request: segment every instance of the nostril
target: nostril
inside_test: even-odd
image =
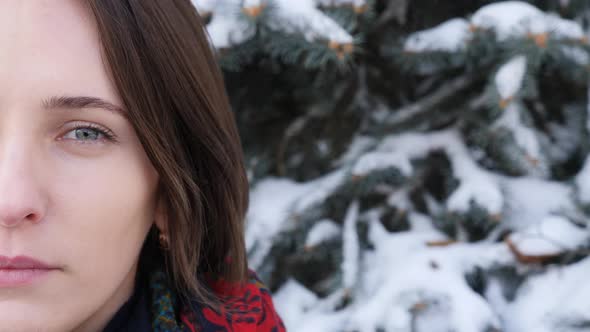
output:
[[[31,213],[28,215],[27,215],[25,219],[26,219],[32,222],[36,222],[35,223],[39,221],[40,219],[38,215],[39,214]]]
[[[42,218],[41,219],[41,214],[37,213],[30,213],[23,217],[23,213],[20,216],[16,213],[12,213],[10,214],[3,214],[0,218],[0,225],[2,226],[11,228],[19,226],[21,224],[29,222],[30,223],[36,224],[40,222]]]

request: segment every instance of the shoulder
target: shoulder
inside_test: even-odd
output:
[[[208,285],[211,289],[222,301],[224,305],[218,309],[207,307],[193,307],[189,314],[185,314],[180,318],[188,325],[194,322],[200,328],[193,331],[206,332],[212,331],[227,332],[285,332],[286,330],[282,320],[275,309],[270,291],[253,270],[249,269],[247,282],[240,284],[234,284],[221,279],[207,278]]]

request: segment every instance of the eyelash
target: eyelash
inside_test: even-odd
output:
[[[89,129],[93,130],[102,135],[105,140],[112,142],[117,142],[115,134],[109,129],[99,125],[91,123],[76,123],[74,127],[69,130],[66,134],[79,129]],[[90,144],[88,143],[81,140],[75,140],[82,144]],[[101,139],[96,139],[95,141],[101,141]],[[91,142],[91,144],[95,142]]]

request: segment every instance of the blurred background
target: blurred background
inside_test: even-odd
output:
[[[588,105],[590,0],[505,1],[449,0],[192,0],[204,19],[221,64],[243,143],[251,188],[246,234],[250,266],[272,290],[274,302],[289,332],[590,332],[590,158],[590,113]]]

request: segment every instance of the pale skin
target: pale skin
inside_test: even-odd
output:
[[[61,267],[30,285],[0,288],[0,331],[25,332],[101,331],[114,314],[132,293],[140,249],[153,222],[165,231],[165,224],[157,193],[158,175],[145,153],[130,122],[122,114],[97,107],[46,107],[43,102],[55,96],[82,96],[99,98],[119,107],[123,105],[102,61],[97,29],[90,11],[78,0],[1,0],[0,5],[0,82],[0,255],[9,256],[26,255]],[[100,131],[105,129],[115,134],[115,141],[108,140]]]

